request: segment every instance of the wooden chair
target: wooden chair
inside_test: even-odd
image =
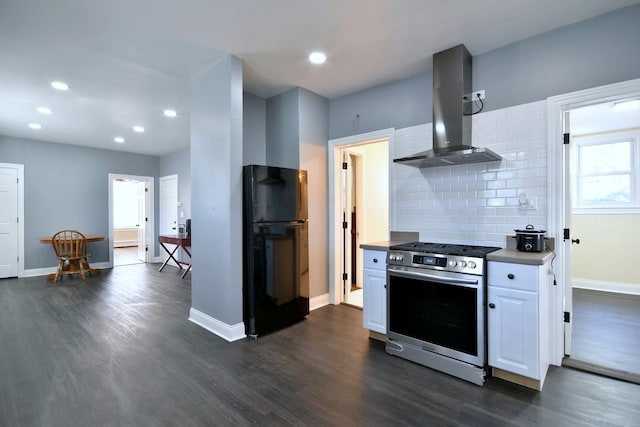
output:
[[[56,233],[52,239],[52,245],[59,262],[54,280],[55,283],[61,277],[66,274],[79,274],[83,281],[85,277],[85,271],[89,271],[86,250],[86,239],[84,235],[78,231],[72,230],[63,230]]]

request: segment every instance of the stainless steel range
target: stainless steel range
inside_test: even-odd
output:
[[[486,334],[486,254],[501,249],[497,247],[454,245],[434,243],[417,242],[393,246],[388,250],[387,262],[388,340],[386,346],[387,353],[401,357],[480,385],[484,383],[487,363]]]

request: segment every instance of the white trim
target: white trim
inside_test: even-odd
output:
[[[138,240],[117,240],[119,241],[114,241],[113,246],[114,248],[131,247],[137,247],[138,245]]]
[[[392,161],[392,156],[395,151],[395,128],[388,128],[382,130],[330,140],[328,143],[328,186],[329,230],[329,240],[328,244],[329,252],[329,303],[335,305],[340,304],[340,289],[341,283],[340,274],[337,267],[340,265],[339,254],[335,249],[336,242],[340,241],[340,229],[334,226],[340,217],[340,206],[336,206],[335,200],[335,195],[339,193],[339,183],[335,183],[335,168],[336,162],[340,162],[340,158],[336,161],[336,148],[367,142],[378,139],[387,139],[390,165]],[[391,188],[391,183],[394,182],[394,169],[389,165],[389,207],[394,206],[395,191]],[[389,224],[395,224],[395,212],[389,211]]]
[[[0,163],[0,167],[5,168],[17,169],[18,186],[17,184],[17,210],[19,220],[18,224],[17,249],[18,262],[17,265],[17,278],[25,277],[24,261],[25,262],[24,240],[25,233],[24,228],[25,224],[24,205],[24,165],[20,164]]]
[[[57,267],[46,267],[42,268],[28,269],[24,271],[24,277],[33,277],[44,276],[56,273]],[[91,268],[101,269],[108,269],[113,267],[109,262],[100,262],[98,263],[91,263]]]
[[[189,319],[192,322],[214,334],[230,342],[236,341],[245,338],[245,326],[243,322],[233,325],[229,325],[214,318],[192,307],[190,310]]]
[[[625,283],[584,279],[578,278],[574,278],[572,283],[574,289],[576,288],[600,291],[633,295],[640,295],[640,284]]]
[[[330,304],[330,296],[329,292],[324,294],[313,297],[311,297],[309,301],[310,311],[312,311],[321,308]]]
[[[564,354],[564,325],[562,314],[564,310],[572,311],[570,266],[571,260],[566,254],[570,250],[566,247],[572,243],[563,241],[563,231],[565,208],[563,185],[563,175],[564,167],[562,138],[563,132],[562,114],[566,111],[578,107],[615,100],[621,97],[640,96],[640,79],[627,81],[552,97],[547,99],[548,141],[548,225],[547,235],[556,239],[556,247],[557,261],[555,269],[561,285],[557,287],[550,293],[551,321],[551,336],[550,355],[552,364],[560,365]]]

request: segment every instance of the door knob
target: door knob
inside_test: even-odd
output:
[[[576,244],[580,244],[580,240],[579,238],[577,239],[571,239],[571,242]]]
[[[494,303],[490,303],[489,306],[489,308],[493,309],[495,308],[495,304]]]

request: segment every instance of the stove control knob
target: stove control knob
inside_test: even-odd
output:
[[[396,256],[396,260],[402,262],[404,259],[403,255],[399,254],[397,255]]]
[[[393,261],[394,260],[396,259],[396,255],[395,253],[391,253],[389,256],[389,259]]]
[[[455,267],[457,265],[457,261],[453,260],[449,261],[449,266],[451,267]]]
[[[472,269],[476,268],[476,263],[472,261],[469,261],[467,264],[468,267]]]
[[[464,261],[460,261],[458,264],[461,268],[465,268],[467,265],[468,264]]]

